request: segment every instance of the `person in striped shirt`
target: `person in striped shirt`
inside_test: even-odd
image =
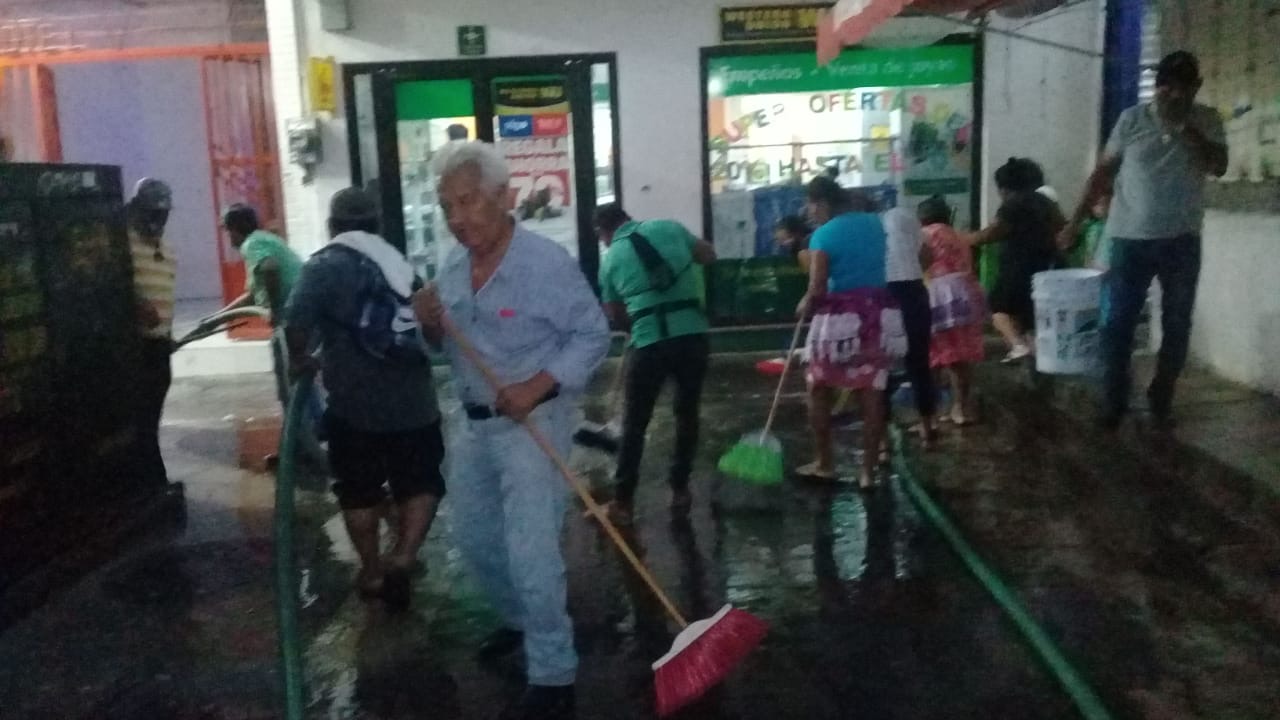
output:
[[[133,267],[138,329],[142,339],[135,413],[135,430],[137,438],[138,471],[150,483],[162,488],[168,483],[167,474],[159,444],[159,427],[165,400],[171,381],[172,325],[174,312],[176,259],[162,236],[172,207],[172,192],[165,182],[145,177],[136,184],[133,196],[125,206]]]

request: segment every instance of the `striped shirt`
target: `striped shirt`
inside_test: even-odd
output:
[[[140,327],[143,338],[166,339],[171,337],[174,312],[176,267],[176,259],[170,247],[162,238],[157,246],[153,241],[145,240],[130,228],[129,235],[134,275],[134,289],[138,301],[147,303],[154,307],[161,321],[153,328]]]

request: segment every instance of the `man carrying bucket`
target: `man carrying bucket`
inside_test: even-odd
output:
[[[1112,242],[1107,302],[1109,315],[1103,332],[1105,399],[1100,423],[1107,429],[1117,429],[1129,407],[1131,350],[1137,322],[1153,277],[1158,278],[1163,292],[1162,319],[1163,334],[1156,373],[1147,393],[1153,417],[1160,426],[1170,425],[1174,387],[1187,357],[1193,308],[1200,266],[1205,176],[1221,177],[1227,170],[1228,153],[1222,121],[1213,108],[1193,102],[1202,82],[1196,57],[1181,50],[1165,57],[1157,67],[1155,101],[1130,108],[1119,117],[1099,164],[1091,176],[1077,210],[1059,240],[1064,248],[1075,237],[1098,198],[1115,185],[1106,231]]]
[[[509,168],[499,151],[487,143],[458,141],[447,146],[434,161],[439,174],[439,199],[450,229],[460,244],[443,264],[437,284],[416,293],[413,305],[429,342],[445,345],[453,370],[453,385],[467,416],[450,440],[452,525],[464,558],[505,625],[481,647],[482,658],[493,659],[524,647],[529,685],[521,701],[502,716],[510,720],[555,720],[572,717],[577,660],[566,602],[566,569],[559,542],[569,492],[558,468],[521,424],[527,421],[540,430],[563,456],[569,455],[576,400],[609,349],[609,328],[595,295],[575,261],[552,241],[516,224],[508,211]],[[472,361],[458,336],[473,345],[487,369]],[[490,371],[502,390],[493,392],[485,373]]]

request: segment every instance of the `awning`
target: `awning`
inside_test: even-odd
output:
[[[817,37],[818,64],[826,64],[838,55],[842,47],[856,44],[864,39],[878,26],[907,9],[935,15],[947,15],[961,13],[972,15],[994,11],[1006,17],[1026,17],[1049,11],[1064,4],[1065,0],[839,0],[819,23]]]

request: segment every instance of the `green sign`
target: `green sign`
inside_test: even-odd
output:
[[[456,79],[454,80],[435,80],[403,81],[395,84],[396,116],[397,121],[425,120],[440,118],[455,118],[475,115],[471,79]]]
[[[816,37],[819,12],[831,7],[831,3],[812,3],[795,5],[776,5],[722,8],[720,12],[721,40],[726,43],[738,42],[789,40],[811,40]]]
[[[959,44],[897,49],[847,50],[826,66],[819,67],[813,52],[712,58],[708,63],[708,92],[711,97],[719,97],[775,93],[816,92],[854,88],[944,85],[972,83],[974,71],[974,45]]]
[[[484,56],[487,51],[485,26],[477,25],[459,25],[457,29],[458,52],[460,56]]]

